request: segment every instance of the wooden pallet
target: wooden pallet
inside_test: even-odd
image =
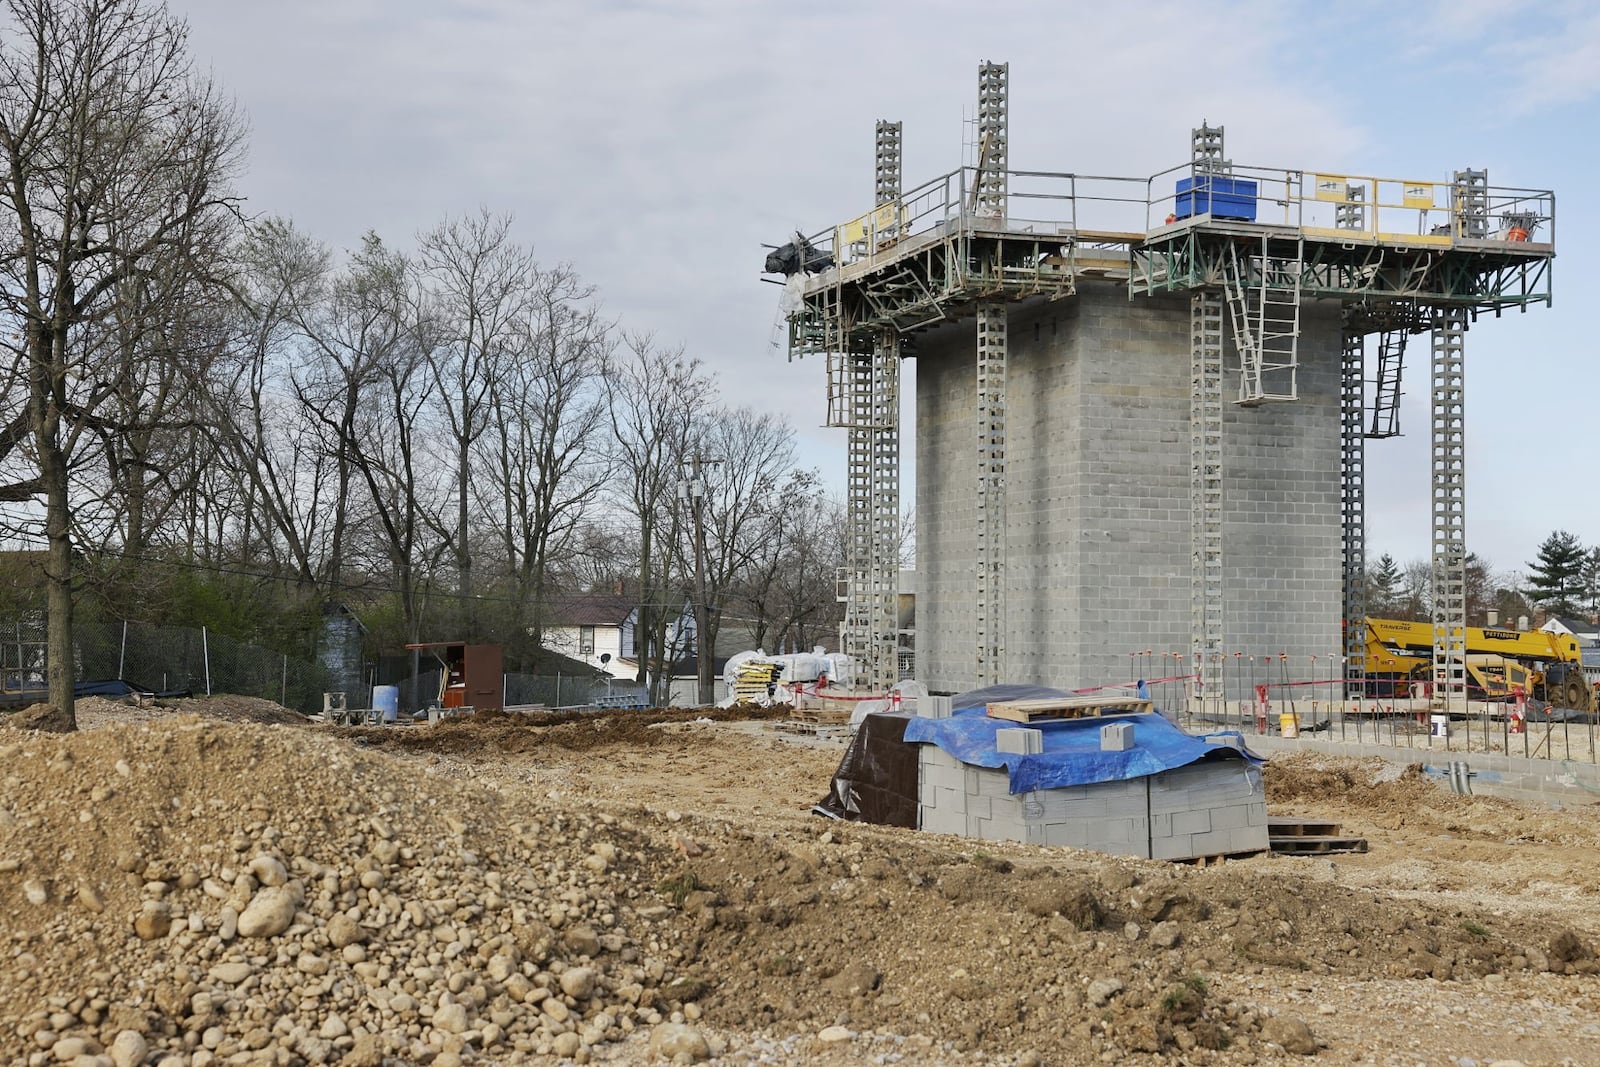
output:
[[[1367,840],[1363,838],[1307,835],[1276,838],[1269,838],[1269,846],[1273,852],[1281,854],[1299,855],[1338,852],[1349,852],[1366,853],[1369,847]]]
[[[1269,817],[1267,821],[1269,836],[1277,837],[1322,836],[1338,836],[1340,831],[1340,823],[1320,822],[1278,817]]]
[[[1221,865],[1231,859],[1236,860],[1260,855],[1260,850],[1255,851],[1213,854],[1191,857],[1175,861],[1194,865],[1203,868],[1209,866]]]
[[[834,737],[848,732],[848,724],[818,723],[799,720],[778,720],[773,723],[773,728],[781,732],[810,736],[825,737]]]
[[[1066,719],[1152,712],[1153,706],[1151,701],[1134,696],[1106,696],[1083,695],[1070,697],[988,703],[986,710],[987,716],[1025,723],[1048,719]]]
[[[792,715],[795,720],[821,725],[848,725],[851,717],[852,711],[826,708],[797,708]]]
[[[1282,818],[1268,818],[1269,846],[1274,853],[1296,855],[1338,852],[1368,852],[1367,839],[1340,835],[1340,825],[1336,823]]]

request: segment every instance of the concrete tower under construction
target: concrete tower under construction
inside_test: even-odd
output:
[[[1006,680],[1078,688],[1163,672],[1182,678],[1189,703],[1241,698],[1241,657],[1274,657],[1285,679],[1348,674],[1362,636],[1364,555],[1365,442],[1395,435],[1407,346],[1429,352],[1435,692],[1464,693],[1465,599],[1464,337],[1476,315],[1549,302],[1555,202],[1548,191],[1492,187],[1483,171],[1459,170],[1433,182],[1251,166],[1228,159],[1223,128],[1202,124],[1171,169],[1149,177],[1109,178],[1009,169],[1006,65],[981,64],[973,163],[907,190],[900,179],[900,124],[878,122],[874,201],[870,209],[816,235],[797,235],[787,259],[790,355],[826,359],[829,422],[849,432],[844,645],[860,665],[859,687],[882,690],[896,679],[895,540],[899,495],[899,361],[916,359],[917,677],[938,693]]]

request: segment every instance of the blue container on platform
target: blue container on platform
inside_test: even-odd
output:
[[[378,713],[379,720],[383,722],[394,722],[398,719],[399,687],[391,685],[379,685],[373,687],[372,697],[374,711]]]
[[[1257,184],[1254,180],[1238,179],[1213,175],[1203,175],[1179,179],[1176,188],[1176,217],[1180,219],[1208,213],[1214,218],[1219,219],[1254,222],[1256,218],[1257,196]]]

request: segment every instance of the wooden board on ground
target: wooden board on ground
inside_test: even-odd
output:
[[[1174,861],[1188,863],[1202,867],[1221,865],[1230,859],[1245,859],[1262,854],[1258,851],[1252,851],[1202,855]]]
[[[1064,719],[1153,712],[1151,701],[1134,696],[1107,696],[1081,695],[1068,697],[998,702],[988,704],[986,710],[987,716],[1025,723],[1043,719]]]
[[[1274,853],[1295,855],[1337,852],[1351,852],[1364,853],[1368,851],[1368,841],[1363,838],[1303,835],[1297,836],[1269,837],[1269,846]]]
[[[1269,837],[1304,837],[1309,836],[1336,837],[1340,835],[1340,824],[1331,822],[1321,822],[1279,817],[1269,817],[1267,821]]]

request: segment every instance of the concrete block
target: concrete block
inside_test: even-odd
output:
[[[967,821],[964,814],[957,812],[943,811],[936,808],[921,808],[919,812],[921,829],[927,832],[965,836],[967,829]]]
[[[918,714],[925,717],[934,718],[949,718],[952,713],[952,698],[948,696],[930,696],[924,701],[918,700]]]
[[[942,811],[964,816],[966,811],[966,805],[967,795],[963,789],[954,789],[938,786],[936,807]]]
[[[1133,746],[1133,729],[1132,724],[1124,722],[1117,722],[1102,726],[1100,730],[1100,748],[1104,751],[1130,751]]]
[[[994,816],[994,806],[997,802],[991,798],[983,796],[975,796],[970,794],[965,797],[966,812],[970,818],[989,819]],[[1005,802],[1001,800],[999,803],[1003,806]]]
[[[1233,804],[1209,809],[1211,829],[1215,831],[1239,829],[1249,827],[1249,804]]]
[[[1012,796],[1008,774],[1002,772],[996,774],[986,775],[980,778],[979,783],[978,795],[996,798],[1004,798]]]
[[[1087,829],[1084,825],[1076,823],[1050,823],[1043,826],[1045,844],[1060,847],[1087,848],[1088,836]]]
[[[964,777],[960,771],[952,768],[930,765],[922,768],[919,777],[920,784],[927,785],[943,789],[956,789],[964,791],[965,785]]]
[[[1193,850],[1192,838],[1186,835],[1154,837],[1150,841],[1152,859],[1174,860],[1191,858],[1197,854]]]
[[[1087,837],[1090,847],[1098,847],[1102,844],[1121,844],[1135,841],[1144,844],[1149,838],[1148,820],[1142,819],[1109,819],[1087,824]]]
[[[1043,753],[1043,732],[1037,729],[1019,728],[1005,728],[995,731],[996,746],[997,752],[1029,755]]]

